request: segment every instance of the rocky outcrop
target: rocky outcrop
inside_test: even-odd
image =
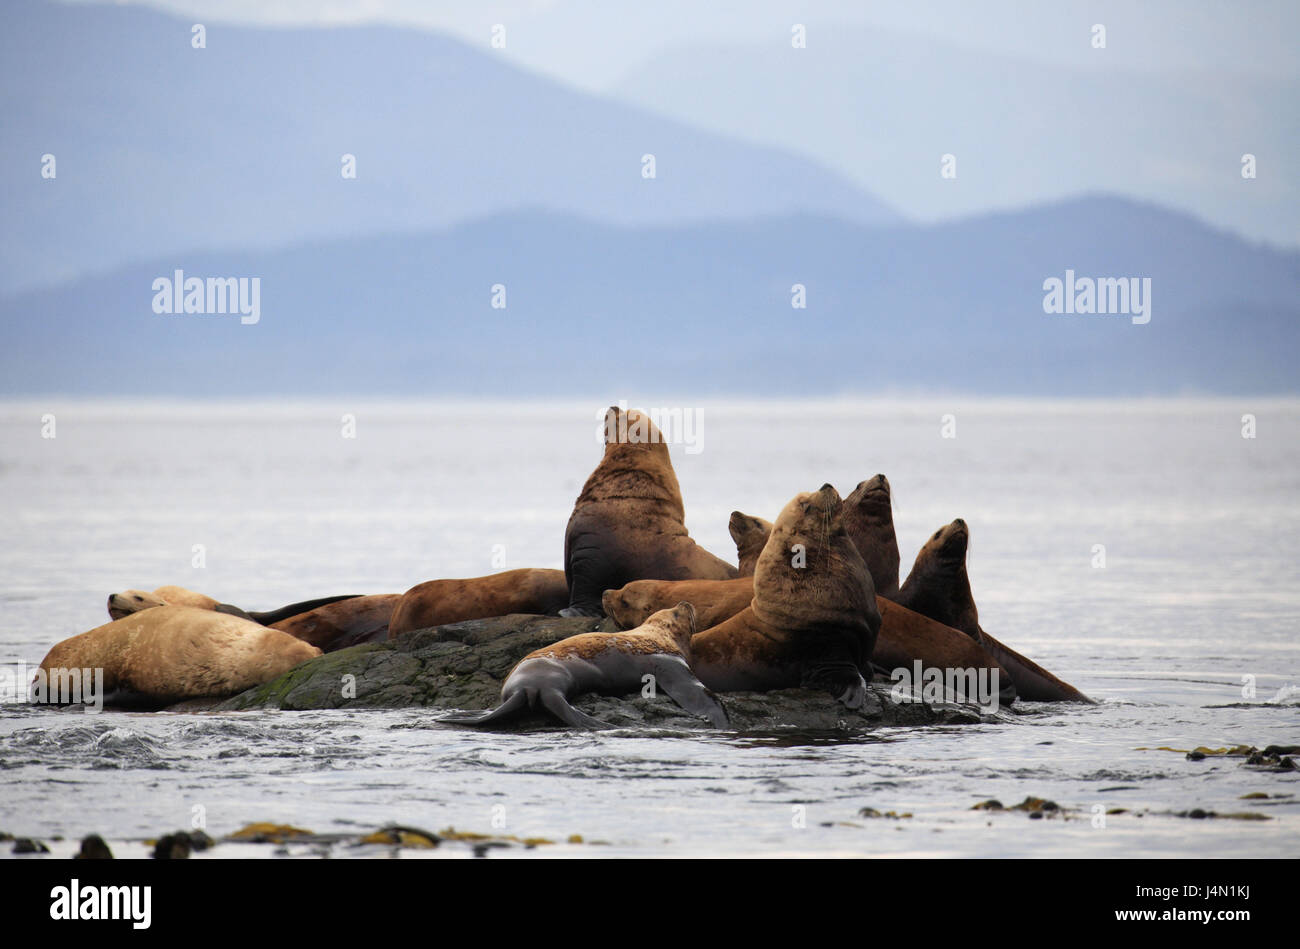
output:
[[[613,629],[608,620],[515,615],[462,622],[406,634],[397,641],[357,646],[314,658],[281,676],[216,705],[217,710],[441,707],[464,709],[492,708],[499,700],[501,684],[514,665],[527,653],[578,633]],[[769,731],[785,729],[860,731],[883,725],[970,723],[982,721],[980,711],[972,706],[893,702],[885,685],[876,683],[863,710],[849,710],[828,694],[798,688],[762,693],[724,693],[719,696],[735,729],[743,731]],[[573,701],[578,709],[620,727],[693,730],[710,728],[708,723],[687,714],[662,693],[655,698],[586,695]],[[541,715],[518,722],[518,728],[563,727]]]

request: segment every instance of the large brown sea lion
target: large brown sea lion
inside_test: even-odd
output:
[[[54,645],[39,666],[46,674],[59,669],[103,669],[105,691],[132,693],[164,704],[192,698],[230,695],[272,679],[304,661],[321,655],[321,650],[286,633],[229,614],[188,606],[164,605],[131,614]]]
[[[398,594],[361,596],[323,605],[272,623],[271,627],[285,632],[326,652],[330,652],[368,642],[379,642],[388,639],[391,618],[402,596]]]
[[[433,580],[416,585],[402,595],[389,623],[388,639],[394,639],[410,631],[467,620],[518,613],[556,615],[569,601],[569,590],[564,571],[553,569],[521,568],[475,578]]]
[[[799,494],[786,505],[756,563],[753,601],[744,610],[720,624],[697,634],[692,641],[696,673],[704,684],[715,691],[766,690],[801,686],[827,690],[853,709],[861,706],[867,693],[863,673],[870,675],[870,659],[881,623],[867,566],[844,530],[840,495],[828,484],[817,491]]]
[[[119,619],[136,612],[164,605],[186,606],[222,612],[269,626],[284,619],[301,614],[325,605],[356,598],[356,594],[330,596],[291,604],[271,611],[246,611],[229,604],[222,603],[211,597],[179,586],[167,585],[156,589],[151,593],[133,589],[110,595],[107,602],[108,613],[112,619]]]
[[[997,673],[999,705],[1009,705],[1016,699],[1016,690],[1010,676],[982,646],[961,632],[877,595],[876,605],[881,617],[881,624],[871,659],[872,666],[887,675],[900,668],[911,670],[918,659],[924,669],[955,670],[972,670],[992,681],[993,672]],[[705,626],[704,617],[712,619],[715,625],[739,613],[752,601],[754,594],[752,577],[726,581],[635,581],[616,591],[607,591],[603,601],[606,613],[625,629],[637,626],[668,603],[686,600],[696,607],[701,626]]]
[[[877,595],[891,597],[898,590],[900,558],[892,516],[892,501],[890,484],[884,474],[877,474],[871,478],[862,482],[844,500],[846,530],[866,562],[872,577]]]
[[[605,416],[605,446],[602,460],[588,479],[576,501],[565,534],[565,571],[571,597],[561,616],[599,616],[602,593],[636,579],[729,579],[739,575],[736,568],[696,545],[685,527],[681,492],[664,439],[649,417],[639,411],[610,407]]]
[[[439,720],[459,724],[484,725],[502,721],[539,705],[566,723],[576,727],[602,728],[611,726],[572,707],[568,700],[576,695],[591,692],[620,695],[642,690],[645,676],[654,676],[654,684],[685,710],[710,721],[719,728],[729,724],[721,706],[690,670],[691,638],[695,630],[695,612],[689,603],[679,603],[675,608],[658,611],[637,628],[628,632],[579,634],[530,653],[514,667],[502,685],[502,704],[490,711],[450,713]]]
[[[982,646],[1009,674],[1020,697],[1028,701],[1092,701],[1080,691],[983,631],[980,626],[967,572],[969,530],[965,520],[957,519],[936,532],[922,547],[911,571],[894,598],[899,604],[960,630]]]

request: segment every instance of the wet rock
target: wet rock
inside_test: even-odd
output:
[[[1053,812],[1061,810],[1059,805],[1051,800],[1037,798],[1032,796],[1028,796],[1021,803],[1011,806],[1008,810],[1028,811],[1032,814],[1040,814],[1044,812]]]
[[[14,838],[12,852],[14,854],[31,854],[36,853],[45,854],[50,852],[47,846],[40,841],[29,838]]]
[[[89,835],[81,841],[79,852],[75,855],[74,859],[94,860],[107,859],[113,859],[113,854],[103,838],[98,835]]]
[[[162,836],[156,841],[152,855],[154,859],[188,859],[192,851],[192,844],[188,835],[182,832]]]
[[[279,677],[220,703],[220,710],[438,707],[464,709],[490,708],[498,704],[502,682],[514,665],[530,652],[579,633],[614,630],[609,620],[514,615],[461,622],[410,633],[395,641],[355,646],[313,659]],[[719,696],[734,730],[764,732],[790,728],[824,731],[860,730],[881,725],[971,724],[1000,718],[982,716],[977,707],[957,704],[898,703],[889,696],[892,682],[885,678],[871,685],[864,708],[850,711],[827,693],[796,688],[763,693],[725,693]],[[663,694],[651,699],[635,694],[624,697],[585,695],[574,700],[575,707],[616,727],[697,730],[711,728],[709,724],[688,714]],[[503,725],[511,730],[564,727],[540,712]]]
[[[387,826],[360,839],[359,844],[380,844],[417,849],[431,849],[438,846],[440,839],[436,834],[413,828],[398,826]]]
[[[280,843],[297,838],[311,838],[317,836],[311,831],[287,825],[280,825],[268,822],[257,822],[246,826],[227,836],[226,840],[250,842],[255,843]]]
[[[973,805],[972,810],[982,810],[999,811],[1004,810],[1003,804],[999,801],[995,799],[991,799]]]

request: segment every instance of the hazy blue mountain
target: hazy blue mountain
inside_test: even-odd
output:
[[[1091,49],[1089,26],[1101,12],[1082,10],[1073,18],[1074,55],[1056,65],[946,44],[921,35],[871,29],[809,29],[806,49],[791,48],[788,30],[764,45],[714,43],[671,50],[633,69],[609,91],[665,114],[755,142],[780,145],[820,159],[918,219],[931,220],[1102,191],[1177,207],[1249,237],[1300,248],[1300,182],[1294,172],[1300,141],[1300,83],[1295,78],[1246,75],[1250,62],[1231,63],[1221,56],[1198,71],[1156,72],[1119,66],[1158,38],[1128,32],[1113,19],[1106,49]],[[957,178],[940,177],[940,159],[947,153],[957,158]],[[1256,179],[1242,179],[1242,156],[1256,155]],[[1281,17],[1276,9],[1261,9],[1220,16]],[[1065,40],[1059,25],[1041,41],[1057,49]],[[1057,17],[1056,9],[1047,4],[1034,19]],[[1169,11],[1170,24],[1183,22]]]
[[[661,228],[622,228],[542,211],[505,214],[431,234],[348,239],[274,251],[180,253],[54,289],[30,292],[0,301],[6,344],[0,351],[0,391],[6,394],[71,393],[208,396],[441,394],[489,397],[647,392],[756,393],[770,396],[927,390],[1010,394],[1295,393],[1300,350],[1300,254],[1255,246],[1184,215],[1122,199],[1091,197],[1024,211],[931,226],[866,227],[837,219],[803,216]],[[261,278],[261,322],[242,326],[237,316],[155,315],[152,282],[177,268],[192,276]],[[1043,282],[1071,269],[1080,277],[1150,277],[1151,322],[1135,326],[1129,317],[1045,314]],[[807,309],[791,308],[791,286],[807,286]],[[491,308],[491,287],[506,285],[506,309]]]
[[[895,213],[836,173],[786,151],[741,143],[522,71],[491,53],[439,35],[388,27],[262,29],[207,23],[206,49],[191,48],[191,22],[138,7],[70,6],[15,0],[6,4],[0,39],[0,293],[42,285],[180,250],[266,248],[325,238],[431,229],[494,213],[537,206],[622,224],[673,223],[788,213],[827,213],[870,224],[900,220]],[[357,178],[343,180],[342,155],[356,155]],[[40,177],[44,154],[55,155],[57,179]],[[643,180],[641,158],[655,154],[657,178]]]

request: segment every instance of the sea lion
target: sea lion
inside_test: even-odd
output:
[[[166,704],[192,698],[230,695],[274,678],[306,660],[321,655],[321,650],[284,632],[220,612],[189,606],[163,605],[131,614],[54,645],[39,666],[47,673],[60,669],[102,669],[104,692],[121,692],[142,696]]]
[[[959,518],[937,531],[922,547],[911,571],[894,598],[899,604],[959,630],[981,645],[1009,674],[1020,698],[1029,701],[1063,701],[1092,702],[1083,693],[983,631],[980,626],[967,572],[969,529],[965,521]]]
[[[888,676],[901,667],[911,673],[917,660],[921,661],[923,669],[936,668],[945,672],[949,670],[973,670],[986,681],[997,681],[999,705],[1011,705],[1018,696],[1011,676],[982,646],[961,632],[877,595],[875,601],[881,617],[881,624],[871,658],[871,666]],[[616,591],[607,591],[603,602],[606,613],[622,627],[635,627],[668,603],[686,599],[696,608],[700,626],[707,628],[705,617],[712,619],[715,625],[741,612],[754,598],[753,578],[742,578],[725,581],[635,581]]]
[[[402,596],[398,594],[387,594],[354,597],[320,606],[268,625],[328,652],[368,642],[379,642],[388,639],[391,618]]]
[[[754,596],[750,605],[730,619],[697,634],[692,641],[697,677],[714,691],[767,690],[800,686],[827,690],[851,708],[861,707],[867,694],[863,673],[870,675],[870,660],[881,622],[867,565],[844,530],[842,498],[828,483],[817,491],[799,494],[786,505],[758,559],[753,580]]]
[[[696,629],[694,608],[688,603],[678,603],[674,608],[658,611],[634,630],[617,633],[583,633],[535,651],[520,661],[508,675],[501,689],[502,702],[496,709],[480,712],[455,712],[438,719],[443,722],[486,726],[539,706],[573,727],[604,728],[611,726],[570,706],[568,698],[587,692],[620,695],[641,690],[646,675],[654,675],[656,685],[686,711],[706,719],[721,729],[729,725],[721,704],[691,672],[691,638]]]
[[[681,492],[663,436],[644,412],[610,407],[605,415],[605,453],[577,499],[565,533],[565,571],[570,593],[569,606],[560,611],[562,616],[599,616],[602,593],[638,579],[731,579],[739,575],[736,568],[696,545],[686,530]]]
[[[740,612],[752,602],[754,589],[752,575],[731,580],[691,580],[675,581],[641,580],[633,581],[616,590],[606,590],[602,598],[602,610],[623,629],[635,628],[645,622],[649,616],[678,602],[685,601],[695,606],[697,626],[701,629],[711,628]]]
[[[433,580],[416,585],[402,595],[389,623],[388,639],[394,639],[410,631],[473,619],[519,613],[557,615],[570,601],[565,571],[554,569],[521,568],[475,578]]]
[[[738,573],[740,577],[752,577],[758,557],[773,528],[772,523],[762,518],[745,514],[739,511],[732,511],[729,523],[729,532],[737,547],[738,559]],[[706,629],[708,624],[701,623]]]
[[[892,516],[892,501],[890,484],[884,474],[877,474],[871,478],[862,482],[844,500],[846,530],[867,563],[877,595],[892,597],[899,587],[900,556]]]
[[[133,613],[163,605],[178,605],[221,612],[269,626],[277,622],[309,611],[328,604],[355,598],[357,594],[329,596],[291,604],[271,611],[251,612],[229,604],[222,603],[211,597],[177,586],[167,585],[158,588],[151,593],[138,590],[130,590],[108,596],[107,608],[111,619],[119,619]]]

